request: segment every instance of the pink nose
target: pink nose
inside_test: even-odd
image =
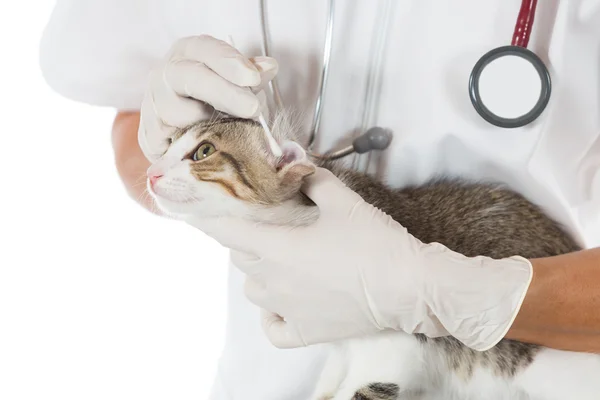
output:
[[[153,175],[149,175],[149,180],[152,187],[155,186],[156,182],[164,175],[157,175],[151,174]]]

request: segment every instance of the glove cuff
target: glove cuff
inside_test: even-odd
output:
[[[454,252],[438,243],[423,246],[424,265],[422,279],[423,300],[449,334],[474,350],[485,351],[495,346],[507,333],[520,310],[532,280],[533,270],[531,263],[527,259],[517,256],[498,260],[482,256],[470,258]]]

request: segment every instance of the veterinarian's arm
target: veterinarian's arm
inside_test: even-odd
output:
[[[142,152],[139,145],[137,136],[140,119],[140,113],[136,112],[120,111],[115,118],[112,131],[112,142],[114,151],[116,167],[120,177],[124,184],[127,191],[130,196],[143,206],[152,212],[159,213],[156,207],[154,207],[152,198],[146,194],[146,171],[150,164]]]
[[[273,225],[260,225],[248,220],[232,218],[198,219],[191,217],[188,222],[231,249],[233,264],[248,275],[244,291],[251,302],[268,311],[262,320],[271,343],[281,347],[294,347],[377,333],[385,329],[424,334],[431,337],[451,335],[472,349],[487,350],[505,337],[519,310],[533,276],[532,263],[519,256],[496,261],[486,257],[467,258],[438,243],[425,244],[417,239],[389,216],[366,202],[330,172],[319,168],[308,180],[303,192],[319,207],[320,215],[316,222],[307,226],[290,228]]]
[[[531,260],[534,272],[533,279],[521,309],[512,327],[507,334],[507,338],[538,344],[557,349],[600,353],[600,248],[599,248],[554,257]]]
[[[245,292],[249,300],[265,310],[263,322],[268,337],[277,347],[296,347],[377,333],[384,329],[424,334],[431,337],[451,335],[475,350],[486,350],[506,337],[562,349],[585,351],[600,351],[600,248],[548,259],[528,260],[518,257],[496,260],[485,257],[467,258],[436,243],[426,244],[419,241],[389,217],[367,203],[327,170],[318,169],[303,192],[319,206],[321,214],[317,222],[308,226],[291,229],[257,224],[240,219],[226,218],[194,220],[187,221],[231,249],[234,265],[247,274]]]

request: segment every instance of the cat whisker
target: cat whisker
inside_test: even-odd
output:
[[[163,212],[158,206],[156,201],[153,197],[151,203],[151,211],[157,214]]]
[[[144,173],[140,175],[135,181],[136,184],[140,182],[144,182],[145,183],[147,179],[147,177],[146,173]]]
[[[140,193],[140,194],[137,198],[137,202],[143,204],[145,204],[149,199],[152,200],[152,203],[155,203],[154,197],[151,195],[147,189],[144,190],[144,191]]]
[[[147,189],[145,191],[140,194],[141,199],[140,203],[147,204],[149,205],[151,213],[152,212],[158,214],[160,214],[162,211],[158,206],[156,199],[150,193]]]
[[[147,184],[145,181],[143,182],[136,183],[132,185],[132,188],[138,188],[138,187],[146,185]]]

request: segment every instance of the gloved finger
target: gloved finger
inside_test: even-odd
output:
[[[193,61],[183,60],[175,63],[170,63],[165,67],[164,78],[171,89],[180,96],[189,97],[203,101],[209,104],[217,110],[242,118],[253,118],[259,113],[260,102],[254,93],[248,88],[238,86],[223,78],[203,64]]]
[[[270,342],[277,348],[284,349],[303,347],[307,345],[302,338],[297,330],[293,326],[289,324],[280,316],[274,313],[268,311],[262,310],[262,326],[265,333]]]
[[[277,74],[279,67],[277,62],[275,59],[268,57],[260,56],[258,57],[250,58],[250,61],[255,65],[259,72],[261,77],[261,81],[259,85],[252,87],[252,91],[255,93],[262,91]]]
[[[161,154],[163,154],[166,149],[167,144],[164,142],[164,148],[162,142],[158,148],[155,143],[154,145],[150,139],[152,136],[148,134],[144,124],[140,123],[138,129],[138,143],[142,152],[148,161],[154,162],[160,158]]]
[[[190,216],[186,220],[187,223],[200,230],[220,243],[221,245],[230,249],[245,253],[255,254],[249,245],[248,240],[252,244],[250,237],[246,237],[252,229],[253,223],[240,219],[228,217],[209,217],[207,218]]]
[[[218,241],[221,245],[234,250],[259,256],[268,258],[271,249],[277,249],[286,244],[293,243],[295,239],[290,237],[294,227],[269,225],[261,224],[239,218],[228,217],[208,218],[199,218],[191,216],[186,221],[191,225],[202,231],[209,236]]]
[[[257,306],[261,308],[266,308],[267,298],[267,293],[265,284],[261,281],[257,279],[250,277],[246,277],[244,285],[244,293],[247,299],[252,303]]]
[[[174,47],[175,50],[172,59],[176,59],[193,61],[204,64],[210,69],[227,81],[239,87],[252,87],[260,84],[260,74],[256,66],[245,57],[236,49],[227,43],[223,41],[207,35],[201,35],[181,39]]]
[[[346,213],[358,204],[363,201],[362,197],[350,189],[338,178],[329,170],[322,168],[317,168],[314,174],[306,178],[305,184],[303,186],[302,191],[322,210],[326,212],[339,212]]]
[[[230,253],[231,261],[238,269],[244,273],[249,276],[254,276],[262,270],[261,264],[264,259],[253,254],[240,251],[236,250],[232,250]]]
[[[150,161],[154,161],[160,157],[166,150],[169,146],[168,137],[173,134],[176,128],[164,124],[156,113],[152,96],[148,95],[143,98],[140,113],[141,111],[140,123],[138,129],[138,142],[143,153]]]
[[[154,113],[161,121],[165,125],[172,127],[182,128],[201,120],[208,119],[213,111],[208,105],[196,99],[186,97],[177,92],[171,87],[171,83],[165,77],[166,72],[165,69],[159,69],[152,72],[150,76],[152,92],[146,95],[144,100],[153,105]],[[186,78],[190,80],[195,79],[195,76],[189,77],[179,77],[180,81]]]

